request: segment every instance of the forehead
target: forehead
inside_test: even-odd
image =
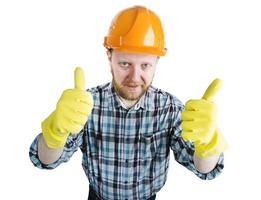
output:
[[[130,62],[155,62],[158,58],[158,57],[154,55],[144,54],[136,53],[132,53],[122,52],[114,50],[112,53],[112,57],[115,59],[120,60],[124,60]]]

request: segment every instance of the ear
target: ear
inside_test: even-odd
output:
[[[109,62],[111,62],[112,56],[112,52],[109,48],[106,52]]]
[[[158,64],[160,57],[161,56],[157,56],[157,60],[156,63]]]
[[[106,53],[107,55],[110,67],[110,70],[112,74],[112,50],[108,49],[107,49]]]

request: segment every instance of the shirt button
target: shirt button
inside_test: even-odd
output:
[[[129,182],[127,181],[123,182],[126,184]]]

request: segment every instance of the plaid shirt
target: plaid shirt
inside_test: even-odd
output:
[[[83,130],[76,136],[70,135],[66,143],[61,157],[54,163],[46,165],[39,160],[37,152],[37,147],[39,134],[33,142],[30,149],[30,156],[31,160],[36,167],[47,169],[53,169],[63,162],[67,162],[76,150],[80,147],[82,154],[82,165],[91,186],[96,192],[99,197],[103,199],[118,200],[128,199],[135,200],[148,199],[162,188],[166,181],[169,163],[170,147],[173,151],[175,160],[190,170],[202,179],[213,179],[223,170],[223,153],[221,156],[217,165],[211,172],[204,174],[197,171],[193,162],[194,147],[192,143],[183,141],[181,137],[181,120],[180,115],[184,105],[175,97],[161,90],[151,86],[135,106],[129,109],[125,108],[119,99],[111,83],[88,90],[92,93],[94,101],[94,107]]]

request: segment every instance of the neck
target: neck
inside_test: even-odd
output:
[[[121,102],[128,108],[130,108],[134,106],[138,101],[139,100],[127,100],[121,97],[119,97]]]

